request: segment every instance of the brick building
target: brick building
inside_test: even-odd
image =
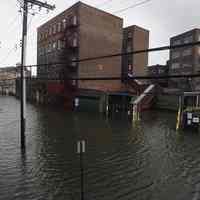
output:
[[[132,72],[137,75],[144,75],[145,73],[144,66],[148,66],[148,54],[144,54],[131,56],[133,62],[122,66],[122,57],[116,57],[99,59],[81,62],[73,62],[86,58],[97,57],[112,54],[116,54],[121,53],[123,48],[126,50],[130,47],[134,50],[147,49],[149,42],[149,33],[148,31],[136,26],[129,27],[123,30],[123,19],[80,2],[78,2],[71,7],[49,21],[38,28],[38,37],[37,62],[39,65],[37,73],[38,78],[42,78],[57,79],[46,82],[41,80],[42,89],[40,92],[47,101],[59,95],[66,102],[71,102],[77,93],[77,91],[88,90],[107,92],[121,91],[124,86],[121,82],[121,80],[87,81],[89,80],[81,81],[67,81],[67,77],[71,78],[75,77],[79,78],[92,77],[121,77],[122,74],[131,63],[132,65]],[[124,36],[127,29],[129,34],[132,33],[132,39],[131,43],[127,43],[123,42],[123,34]],[[66,63],[61,65],[54,63]],[[41,65],[51,63],[51,65]]]
[[[176,49],[171,50],[170,52],[169,71],[169,75],[188,74],[196,73],[200,71],[200,47],[198,46],[195,46],[191,47],[187,47]],[[189,31],[173,37],[170,40],[170,44],[171,46],[190,43],[200,41],[200,29],[194,29]],[[170,87],[176,87],[180,89],[187,90],[193,90],[198,89],[200,85],[200,80],[199,82],[198,78],[192,80],[190,79],[183,78],[181,79],[171,79],[169,82]]]
[[[130,26],[123,29],[123,52],[126,53],[133,51],[143,50],[149,48],[149,31],[145,29],[135,25],[131,26]],[[138,76],[142,76],[147,75],[147,71],[146,66],[148,66],[148,53],[140,53],[142,54],[137,54],[127,55],[123,56],[122,61],[122,73],[126,78],[127,74],[129,74]]]

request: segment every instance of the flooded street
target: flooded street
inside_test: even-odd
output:
[[[84,139],[86,142],[86,152],[83,157],[84,163],[84,191],[86,200],[113,200],[118,199],[129,200],[167,200],[171,199],[182,200],[200,200],[200,135],[190,132],[179,135],[175,133],[175,125],[176,113],[165,111],[156,111],[146,112],[143,116],[142,122],[140,126],[134,127],[132,123],[118,119],[109,120],[93,113],[67,113],[63,111],[32,105],[27,105],[27,114],[26,153],[22,154],[20,148],[19,115],[20,107],[19,103],[15,98],[9,97],[0,97],[0,199],[5,200],[19,200],[23,199],[32,200],[49,200],[53,199],[58,200],[80,200],[80,169],[79,156],[76,151],[76,144],[77,140]]]

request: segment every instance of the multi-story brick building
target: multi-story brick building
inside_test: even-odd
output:
[[[190,74],[200,72],[200,47],[198,46],[195,46],[191,47],[186,47],[170,50],[169,72],[169,75]],[[173,37],[170,40],[170,44],[171,46],[190,43],[200,41],[200,29],[194,29],[189,31]],[[184,78],[178,79],[170,79],[169,83],[170,87],[176,87],[180,89],[187,90],[194,90],[200,87],[200,82],[197,77],[196,79]]]
[[[133,51],[143,50],[149,48],[149,31],[140,27],[139,27],[135,25],[124,28],[123,33],[123,52],[126,53]],[[122,75],[126,77],[129,74],[137,76],[142,76],[147,75],[148,57],[148,53],[139,53],[141,54],[124,55],[122,59]]]
[[[42,95],[47,97],[47,99],[55,97],[55,94],[61,94],[69,99],[73,99],[75,91],[79,90],[91,90],[107,92],[120,91],[123,86],[120,80],[91,80],[67,81],[67,78],[75,77],[79,78],[92,77],[121,77],[122,73],[126,70],[126,66],[132,65],[132,72],[137,75],[144,75],[145,71],[144,67],[148,65],[148,54],[144,54],[131,56],[133,62],[123,66],[123,71],[122,68],[122,57],[115,57],[75,62],[87,58],[98,57],[106,55],[121,53],[123,48],[126,50],[131,47],[133,50],[148,49],[149,35],[148,31],[136,26],[129,27],[123,30],[123,19],[80,2],[78,2],[71,7],[49,21],[38,28],[38,49],[37,62],[39,66],[37,74],[39,78],[58,79],[47,82],[42,80],[43,88]],[[124,37],[124,43],[123,40],[123,35],[126,36],[125,31],[127,30],[129,34],[132,33],[132,41],[127,43]],[[55,64],[57,63],[65,63],[63,64]]]

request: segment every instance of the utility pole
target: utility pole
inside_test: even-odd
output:
[[[55,5],[50,5],[45,2],[44,4],[43,2],[36,0],[23,0],[23,21],[22,36],[22,40],[21,59],[21,66],[20,71],[21,77],[20,81],[21,85],[21,93],[20,97],[21,103],[21,117],[20,115],[21,123],[21,148],[24,149],[25,149],[25,140],[26,122],[26,68],[25,70],[26,63],[26,59],[27,41],[27,29],[28,11],[28,4],[39,6],[40,10],[42,8],[46,8],[47,10],[51,10],[55,9]]]

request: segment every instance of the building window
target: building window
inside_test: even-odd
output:
[[[180,57],[180,52],[179,51],[175,51],[173,52],[172,53],[172,59],[175,59]]]
[[[185,38],[184,39],[184,44],[190,43],[193,42],[193,36],[189,36]]]
[[[176,69],[180,68],[180,64],[178,63],[172,63],[171,69],[172,67],[172,69]]]
[[[103,66],[104,65],[100,64],[98,65],[98,69],[102,71],[103,70]]]
[[[41,41],[42,39],[42,34],[41,32],[38,36],[38,40]]]
[[[75,26],[79,24],[78,23],[77,16],[72,16],[70,19],[70,25],[71,25]]]
[[[128,64],[128,70],[131,71],[132,71],[132,65],[130,64]]]
[[[190,56],[192,53],[192,49],[187,49],[183,51],[182,55],[185,56]]]
[[[61,48],[61,40],[58,40],[57,43],[57,49],[60,50]]]
[[[49,42],[48,49],[47,51],[50,52],[52,51],[52,44],[50,43]]]
[[[45,34],[45,38],[48,38],[48,30],[46,30]]]
[[[65,19],[62,20],[63,28],[64,29],[65,29],[67,24],[67,20]]]
[[[128,51],[126,52],[131,52],[132,50],[132,49],[131,45],[128,45],[126,50]]]
[[[76,80],[73,80],[72,83],[73,86],[76,86]]]
[[[129,37],[127,38],[132,38],[132,32],[128,32],[127,36]]]
[[[53,27],[53,34],[57,33],[56,32],[56,24],[54,24]]]
[[[79,46],[78,45],[78,41],[77,38],[73,38],[72,42],[72,46],[75,47]]]
[[[77,25],[78,23],[77,16],[73,16],[73,25]]]
[[[50,27],[49,30],[49,34],[51,37],[52,33],[52,27]]]
[[[53,49],[56,49],[56,42],[53,42]]]
[[[182,66],[183,68],[192,67],[192,65],[188,63],[183,63]]]
[[[58,32],[62,31],[61,30],[61,23],[59,21],[58,26]]]
[[[172,45],[176,46],[174,45],[180,45],[181,43],[181,41],[179,40],[174,40],[176,41],[173,41]]]
[[[65,40],[62,40],[61,43],[61,48],[64,49],[65,47],[65,42],[66,44]]]

